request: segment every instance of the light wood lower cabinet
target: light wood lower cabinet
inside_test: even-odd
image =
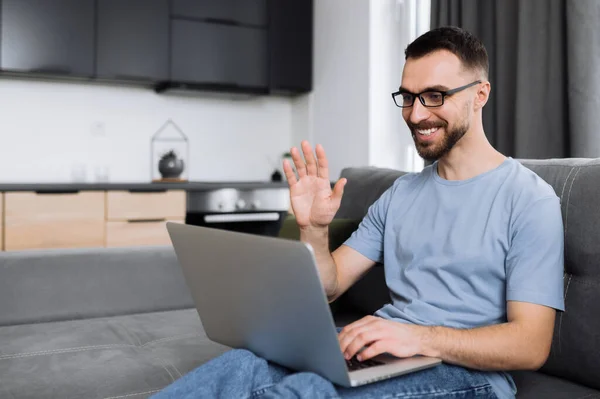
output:
[[[87,247],[104,247],[105,229],[105,192],[81,192],[70,194],[40,194],[33,192],[7,192],[4,196],[5,202],[4,207],[5,227],[4,236],[5,250],[39,249],[52,248]]]
[[[166,228],[166,221],[184,223],[186,211],[186,192],[182,190],[170,190],[163,192],[146,192],[108,191],[106,199],[106,247],[123,246],[170,245],[171,241]]]
[[[185,219],[171,219],[173,220],[151,221],[106,221],[106,247],[160,245],[170,245],[171,241],[166,228],[166,221],[180,223],[184,223]]]
[[[149,219],[185,219],[186,207],[186,192],[183,190],[170,190],[162,192],[144,192],[114,191],[108,191],[106,199],[107,203],[106,207],[107,211],[106,218],[110,221],[146,220]]]
[[[11,192],[0,193],[0,250],[48,249],[55,248],[139,246],[146,245],[171,245],[166,226],[167,221],[185,223],[186,203],[186,193],[182,190],[169,190],[164,192],[154,192],[134,193],[126,191],[83,191],[75,193],[59,193]]]

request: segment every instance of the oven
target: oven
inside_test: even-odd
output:
[[[260,235],[277,236],[284,220],[288,216],[289,202],[289,188],[271,187],[269,188],[227,188],[199,191],[188,191],[186,219],[186,224],[195,225]]]

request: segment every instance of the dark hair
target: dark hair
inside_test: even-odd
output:
[[[478,69],[484,72],[487,79],[489,71],[488,55],[485,47],[479,39],[469,32],[460,28],[447,26],[434,29],[427,32],[420,36],[407,46],[405,53],[405,58],[419,58],[439,50],[446,50],[456,55],[467,69]]]

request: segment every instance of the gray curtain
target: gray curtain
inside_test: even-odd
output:
[[[600,157],[600,135],[597,131],[600,124],[600,105],[597,93],[600,88],[600,37],[596,28],[600,15],[600,2],[595,0],[431,0],[431,28],[452,25],[467,29],[479,37],[487,47],[490,63],[491,97],[483,112],[484,129],[491,143],[504,154],[518,158],[544,158],[577,156]],[[590,87],[590,78],[595,84]]]
[[[600,0],[567,0],[567,32],[568,44],[567,49],[568,71],[568,95],[570,118],[571,148],[574,156],[587,157],[600,157],[600,31],[598,27],[600,20]]]

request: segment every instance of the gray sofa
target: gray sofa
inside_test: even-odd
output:
[[[120,398],[137,399],[147,397],[228,348],[209,341],[205,335],[171,247],[148,248],[96,249],[9,252],[0,254],[0,398]],[[557,317],[551,355],[545,366],[538,372],[513,372],[521,398],[586,399],[600,398],[600,160],[567,159],[540,161],[521,161],[552,185],[561,199],[565,228],[565,285],[566,311]],[[364,216],[368,207],[403,172],[374,168],[348,168],[341,173],[349,179],[337,218],[359,220]],[[333,305],[336,323],[341,325],[372,312],[388,300],[382,269],[377,266]]]

